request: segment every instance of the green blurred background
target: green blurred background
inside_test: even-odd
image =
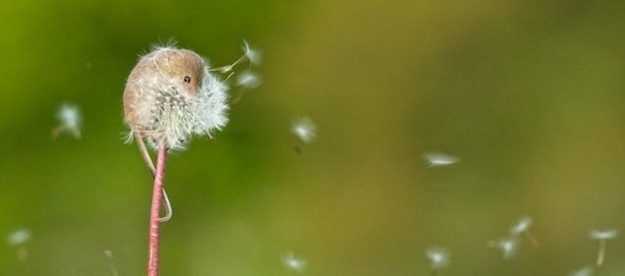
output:
[[[423,252],[436,244],[451,251],[451,263],[439,275],[564,275],[595,262],[598,244],[587,236],[590,229],[625,228],[625,3],[617,1],[286,1],[123,2],[119,1],[0,1],[0,201],[0,275],[114,275],[104,250],[113,252],[112,264],[121,276],[145,274],[151,180],[135,145],[123,144],[122,97],[126,77],[149,45],[175,37],[180,47],[193,49],[217,65],[226,65],[240,56],[243,38],[262,52],[262,87],[248,93],[230,113],[231,123],[211,141],[196,138],[186,151],[169,155],[166,186],[174,207],[174,218],[162,226],[161,275],[294,275],[281,260],[290,251],[308,261],[304,275],[430,275],[430,266]],[[516,258],[507,261],[486,242],[503,237],[523,214],[535,218],[531,231],[542,244],[537,249],[523,239]],[[84,115],[83,139],[65,135],[53,140],[49,132],[56,126],[55,111],[62,102],[78,103]],[[625,242],[619,238],[609,241],[606,262],[594,275],[622,275],[625,270]],[[318,139],[304,146],[289,132],[292,120],[308,115],[318,124]],[[438,151],[461,157],[459,164],[432,169],[424,162],[423,153]],[[26,228],[32,237],[18,247],[7,243],[9,235]]]

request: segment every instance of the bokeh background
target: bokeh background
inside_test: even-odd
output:
[[[262,53],[262,86],[246,95],[230,113],[230,124],[212,140],[194,139],[187,150],[169,155],[166,184],[174,209],[174,218],[162,226],[161,275],[430,275],[431,268],[424,251],[434,245],[447,248],[452,262],[437,275],[567,275],[589,265],[596,275],[622,275],[625,270],[625,242],[621,237],[609,241],[604,266],[594,267],[598,243],[588,237],[590,229],[625,229],[625,3],[612,1],[277,1],[155,1],[150,3],[113,1],[0,1],[0,263],[0,275],[145,275],[151,180],[135,145],[123,144],[122,95],[127,75],[150,45],[174,37],[180,47],[193,49],[217,65],[226,65],[240,57],[243,38]],[[486,244],[503,236],[525,214],[533,217],[532,233],[540,242],[538,249],[522,239],[515,259],[503,259],[501,251]],[[85,118],[80,141],[67,134],[52,140],[51,131],[58,124],[53,114],[62,102],[78,103]],[[306,146],[290,133],[292,121],[306,115],[317,123],[318,138]],[[461,158],[459,163],[446,167],[429,167],[422,156],[428,152],[442,152]],[[290,251],[308,264],[302,272],[290,270],[282,260]],[[26,241],[17,245],[8,240],[16,233],[29,233]]]

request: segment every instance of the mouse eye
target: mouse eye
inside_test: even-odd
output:
[[[186,83],[190,83],[191,81],[191,77],[187,76],[184,77],[184,82]]]

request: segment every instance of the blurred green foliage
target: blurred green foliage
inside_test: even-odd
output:
[[[424,250],[439,244],[451,251],[451,263],[439,275],[564,275],[593,263],[598,245],[587,236],[590,229],[613,228],[625,231],[625,5],[619,2],[465,1],[295,1],[157,1],[149,3],[110,1],[1,1],[0,10],[0,234],[8,239],[13,232],[27,228],[32,237],[21,246],[0,242],[0,275],[114,275],[111,265],[122,275],[145,274],[151,180],[135,145],[125,145],[121,100],[126,78],[138,59],[152,44],[175,38],[181,48],[190,48],[208,58],[214,66],[226,65],[239,57],[243,38],[263,52],[262,87],[246,94],[241,103],[230,111],[231,124],[213,140],[195,139],[186,151],[169,155],[166,184],[174,209],[174,218],[162,226],[162,275],[293,275],[281,261],[289,251],[307,259],[307,275],[426,275],[431,272]],[[486,243],[505,236],[512,224],[524,214],[534,217],[532,232],[542,244],[538,249],[523,240],[516,259],[506,260]],[[55,109],[64,101],[79,104],[84,115],[83,139],[77,140],[69,135],[51,139]],[[624,269],[625,244],[618,238],[609,242],[605,265],[595,269],[596,275],[620,275]],[[309,115],[319,126],[318,140],[303,146],[289,131],[292,120]],[[423,158],[424,153],[440,151],[462,159],[451,167],[428,167]],[[105,249],[113,252],[113,261],[106,260]]]

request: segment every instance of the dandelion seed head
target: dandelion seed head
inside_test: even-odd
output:
[[[283,259],[284,264],[288,269],[299,273],[303,272],[306,268],[307,264],[306,260],[300,257],[295,256],[292,252],[289,252]]]
[[[424,156],[430,168],[431,167],[449,166],[459,162],[459,158],[457,157],[441,153],[426,153]]]
[[[131,127],[131,132],[147,138],[149,145],[154,148],[164,145],[170,149],[183,149],[185,144],[194,136],[211,135],[214,131],[222,129],[228,121],[226,112],[228,108],[226,101],[227,97],[228,86],[208,70],[208,66],[202,57],[192,51],[184,49],[177,49],[173,44],[160,47],[155,47],[153,51],[142,57],[129,76],[124,94],[124,105],[125,121]]]
[[[591,239],[606,240],[615,238],[618,234],[618,231],[615,229],[611,229],[607,230],[591,230],[589,234],[589,235]]]
[[[309,143],[313,141],[317,137],[316,130],[316,126],[314,122],[308,117],[303,117],[293,122],[291,130],[293,134],[297,136],[301,140],[305,143]]]
[[[444,248],[440,247],[431,247],[426,250],[426,256],[429,261],[430,261],[432,269],[440,269],[445,267],[449,265],[450,261],[450,255],[448,251]]]
[[[529,216],[523,216],[510,230],[511,235],[518,235],[528,230],[530,226],[531,226],[533,221],[531,217]]]
[[[23,244],[29,240],[30,240],[31,236],[31,234],[29,230],[25,229],[20,229],[10,233],[7,238],[7,243],[12,246],[15,246]]]

